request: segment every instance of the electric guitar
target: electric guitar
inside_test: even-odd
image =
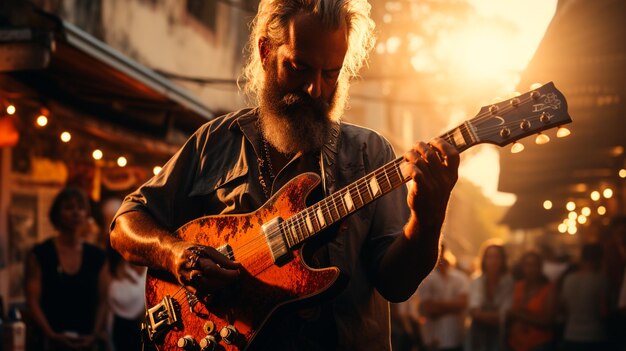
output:
[[[315,173],[305,173],[292,179],[255,212],[241,215],[205,216],[186,223],[175,234],[182,239],[215,248],[225,256],[242,264],[242,274],[237,283],[207,300],[202,296],[195,296],[175,282],[164,272],[149,270],[146,285],[147,314],[143,329],[159,350],[241,350],[250,348],[271,315],[284,307],[308,303],[333,296],[344,283],[337,267],[313,269],[304,262],[307,241],[335,223],[411,180],[401,172],[400,166],[404,161],[401,156],[311,206],[306,207],[305,198],[321,181]],[[490,143],[503,146],[529,135],[571,122],[565,98],[551,82],[537,89],[508,100],[483,107],[476,116],[440,136],[461,152],[479,143]]]

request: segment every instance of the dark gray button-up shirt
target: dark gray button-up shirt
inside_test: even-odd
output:
[[[163,168],[161,172],[127,197],[116,215],[138,210],[148,212],[163,226],[173,232],[187,222],[204,215],[222,215],[253,212],[267,201],[259,180],[258,161],[262,143],[257,127],[258,109],[245,109],[215,119],[200,127]],[[284,348],[313,349],[326,349],[330,348],[352,350],[390,350],[389,304],[377,291],[375,278],[378,265],[389,245],[400,233],[410,214],[406,204],[406,187],[401,186],[347,218],[339,227],[339,232],[325,247],[324,261],[341,269],[349,278],[347,288],[336,298],[321,309],[329,313],[321,313],[295,330],[292,323],[288,338],[282,337],[280,343]],[[374,131],[342,122],[338,144],[338,153],[334,171],[337,190],[345,186],[395,158],[392,148],[384,138]],[[304,172],[319,172],[319,156],[306,154],[295,156],[277,175],[272,187],[273,193],[295,176]],[[274,349],[280,348],[279,344],[273,344]]]

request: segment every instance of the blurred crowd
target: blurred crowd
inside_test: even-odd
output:
[[[25,266],[24,288],[26,299],[27,349],[56,351],[69,350],[100,351],[141,350],[141,323],[145,310],[144,289],[147,269],[127,263],[108,243],[108,225],[121,203],[121,199],[114,197],[107,198],[94,206],[83,191],[77,188],[69,187],[64,189],[55,197],[49,212],[49,219],[55,230],[48,239],[34,246],[28,255]]]
[[[527,250],[512,261],[505,245],[498,241],[485,242],[477,259],[476,270],[457,264],[455,257],[446,247],[442,248],[438,266],[422,283],[414,295],[406,302],[392,305],[392,342],[394,350],[405,351],[496,351],[500,350],[531,351],[626,350],[626,217],[616,217],[598,242],[581,244],[576,255],[554,255],[551,250]],[[28,350],[141,350],[141,323],[145,307],[144,290],[146,269],[128,264],[109,246],[108,225],[122,200],[111,197],[99,203],[95,214],[87,196],[79,189],[70,187],[61,191],[52,204],[49,217],[57,233],[33,248],[27,257],[24,286],[27,302]]]
[[[626,351],[626,217],[616,217],[598,242],[580,244],[575,254],[554,256],[552,249],[527,250],[514,260],[510,259],[505,245],[498,241],[489,241],[483,244],[475,270],[457,266],[455,256],[444,248],[437,267],[424,281],[413,296],[406,302],[394,305],[392,309],[392,343],[395,350],[438,350],[493,351],[502,350],[525,351],[576,351],[580,350],[601,351]]]

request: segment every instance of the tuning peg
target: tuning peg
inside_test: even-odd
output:
[[[559,126],[557,130],[556,135],[558,138],[562,138],[570,135],[571,134],[570,130],[565,127],[561,126]]]
[[[541,145],[548,143],[550,140],[549,136],[540,132],[539,132],[536,137],[535,142],[536,144]]]
[[[511,148],[511,153],[513,153],[515,154],[520,152],[524,150],[524,145],[520,143],[516,142],[514,142]]]

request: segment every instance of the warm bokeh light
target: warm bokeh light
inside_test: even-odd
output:
[[[571,235],[575,235],[577,232],[577,227],[575,226],[570,226],[569,228],[568,226],[567,232]]]
[[[567,230],[568,226],[566,224],[562,223],[558,225],[558,228],[557,228],[560,233],[565,233]]]
[[[15,106],[11,104],[7,106],[6,110],[7,114],[11,115],[15,114],[16,110]]]
[[[548,143],[550,140],[549,136],[545,134],[541,133],[538,133],[535,139],[535,143],[539,145],[542,145]]]
[[[103,152],[99,149],[97,149],[92,152],[92,157],[96,160],[101,160],[103,156]]]
[[[46,116],[42,115],[39,115],[36,120],[36,124],[41,127],[45,127],[48,123],[48,119]]]
[[[153,169],[153,173],[154,175],[158,175],[162,170],[162,167],[160,166],[155,166]]]
[[[574,211],[576,209],[576,205],[575,202],[571,201],[568,201],[566,205],[566,209],[569,211]]]
[[[576,212],[572,211],[568,213],[568,218],[571,220],[576,220],[578,216],[578,214]]]
[[[568,227],[576,226],[576,219],[567,219],[565,223]]]
[[[534,82],[536,83],[531,84],[529,88],[531,90],[535,90],[540,88],[543,84],[538,82]]]
[[[582,215],[578,216],[577,220],[579,224],[585,224],[587,221],[587,217],[581,214]]]
[[[600,215],[605,215],[607,211],[606,208],[607,207],[601,206],[600,205],[597,209],[597,213]]]
[[[511,149],[511,153],[515,154],[523,151],[524,149],[524,145],[520,143],[516,142],[512,145]]]
[[[544,209],[549,210],[553,207],[553,203],[549,200],[545,200],[543,203],[543,205]]]
[[[594,201],[598,201],[600,198],[600,193],[597,191],[593,191],[590,195],[591,199]]]
[[[66,143],[70,141],[72,137],[70,133],[66,131],[65,131],[61,133],[60,138],[62,141]]]
[[[610,199],[613,195],[613,190],[610,188],[605,188],[603,192],[603,196],[608,199],[609,197]]]
[[[123,167],[127,165],[127,159],[125,157],[121,156],[117,158],[117,163],[119,167]]]
[[[591,209],[588,207],[583,207],[581,210],[581,214],[585,216],[590,216],[591,212]]]
[[[626,178],[626,169],[620,169],[618,173],[619,177],[622,178]]]
[[[556,137],[561,138],[569,136],[571,133],[571,132],[568,128],[561,126],[557,129]]]

